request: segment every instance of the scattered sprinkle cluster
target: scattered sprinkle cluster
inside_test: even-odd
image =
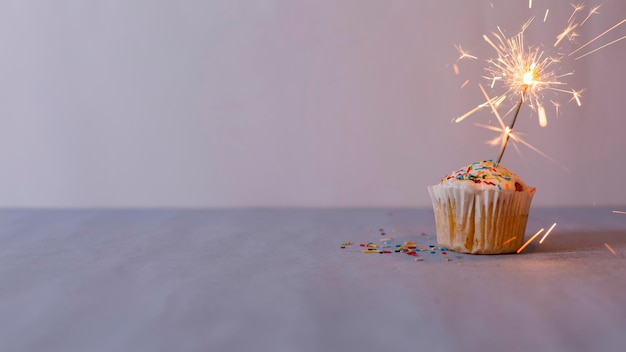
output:
[[[504,184],[504,189],[509,189],[510,187],[509,182],[504,181],[511,181],[513,174],[503,167],[498,167],[498,163],[491,160],[486,161],[477,161],[448,175],[441,180],[441,184],[450,179],[472,181],[475,183],[481,183],[497,187],[499,191],[502,190]],[[521,191],[521,185],[516,182],[515,187],[517,191]]]
[[[379,239],[378,243],[372,241],[361,243],[358,245],[362,253],[369,254],[390,254],[395,253],[402,254],[414,257],[414,261],[424,261],[427,256],[438,254],[443,255],[446,262],[453,261],[448,255],[448,250],[444,247],[439,247],[434,244],[418,244],[417,241],[404,241],[396,243],[394,242],[394,238],[386,236],[385,230],[381,228],[378,233],[383,237]],[[345,241],[340,243],[340,248],[344,249],[354,244],[349,241]],[[424,233],[420,235],[428,242],[432,240],[432,236],[429,236]],[[397,230],[393,228],[392,232],[397,232]],[[460,266],[460,262],[456,264]]]

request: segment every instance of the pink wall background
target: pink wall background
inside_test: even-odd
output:
[[[477,85],[485,62],[461,62],[459,77],[451,69],[459,55],[454,46],[459,45],[484,59],[494,55],[481,36],[499,27],[513,35],[533,13],[539,25],[527,34],[529,39],[550,46],[572,10],[570,3],[535,0],[531,11],[526,1],[389,1],[375,0],[225,1],[26,1],[0,3],[0,156],[0,207],[249,207],[427,207],[431,205],[425,188],[452,170],[481,158],[496,158],[498,150],[483,143],[495,134],[474,126],[475,122],[488,123],[491,117],[487,109],[458,125],[449,121],[483,101]],[[520,146],[521,155],[510,146],[502,163],[537,188],[535,206],[626,205],[626,193],[622,179],[626,174],[624,93],[626,86],[626,40],[569,65],[576,74],[568,81],[573,88],[586,89],[580,109],[562,95],[561,117],[549,116],[549,126],[541,129],[528,108],[523,106],[516,128],[527,141],[551,156],[558,164]],[[580,30],[580,42],[590,39],[626,17],[625,1],[610,0]],[[606,42],[626,35],[626,24],[606,36]],[[545,8],[551,8],[547,23],[541,23]],[[463,89],[459,88],[465,79],[472,81]]]

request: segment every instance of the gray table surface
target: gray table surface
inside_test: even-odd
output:
[[[359,243],[380,241],[380,228],[397,243],[412,240],[425,247],[435,244],[433,215],[430,209],[391,209],[316,210],[312,209],[248,210],[0,210],[0,351],[569,351],[626,351],[626,215],[611,213],[612,208],[532,208],[526,238],[540,228],[559,223],[541,246],[535,241],[520,255],[477,256],[441,251],[420,253],[423,262],[404,254],[363,254]],[[352,241],[353,245],[341,250],[341,241]],[[608,243],[616,255],[603,244]]]

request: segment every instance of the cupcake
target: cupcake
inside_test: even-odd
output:
[[[477,161],[444,177],[438,185],[429,186],[428,189],[433,205],[436,223],[437,239],[440,246],[460,252],[476,254],[502,254],[515,252],[523,243],[530,205],[535,189],[525,184],[519,176],[493,161]]]

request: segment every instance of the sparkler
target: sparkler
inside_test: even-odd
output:
[[[495,51],[496,57],[487,60],[484,78],[490,81],[490,87],[502,89],[502,93],[492,98],[488,97],[480,85],[487,100],[473,109],[455,119],[457,123],[485,107],[489,106],[501,124],[500,152],[496,162],[500,163],[509,140],[518,141],[513,136],[513,129],[521,108],[525,103],[537,115],[540,127],[545,127],[548,122],[544,101],[548,92],[556,96],[562,93],[567,94],[578,106],[582,106],[581,99],[582,90],[571,89],[565,81],[566,77],[573,75],[573,72],[562,72],[561,62],[595,42],[626,22],[625,18],[567,55],[560,46],[563,41],[573,42],[578,35],[576,31],[588,21],[590,17],[598,13],[599,6],[592,7],[584,14],[585,5],[572,5],[573,10],[563,31],[558,34],[552,48],[545,49],[541,43],[528,46],[525,33],[534,21],[534,17],[530,18],[515,35],[508,38],[500,27],[490,35],[483,35],[483,39]],[[508,98],[518,102],[503,116],[515,111],[510,125],[505,128],[497,111],[498,106]],[[626,38],[624,36],[573,58],[579,59]],[[460,55],[457,61],[468,59],[478,59],[457,45]],[[558,116],[560,104],[556,100],[548,100],[553,104]],[[549,11],[547,9],[542,21],[547,21]],[[458,75],[458,67],[455,62],[455,71]],[[529,8],[532,8],[532,0],[529,0]]]

